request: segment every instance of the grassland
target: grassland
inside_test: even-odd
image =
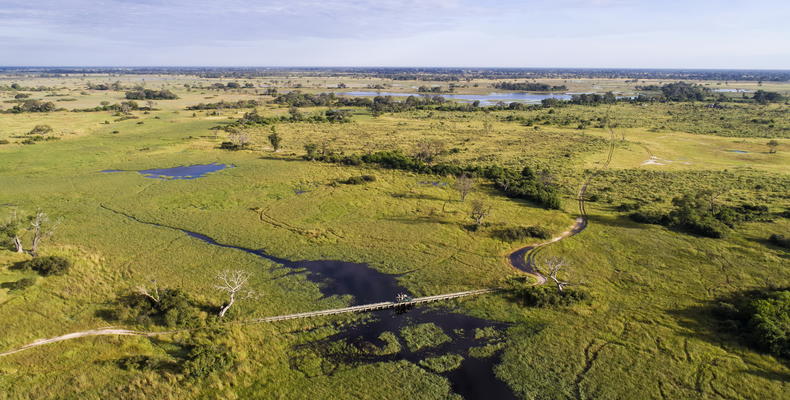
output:
[[[564,309],[527,309],[502,294],[449,303],[450,308],[476,316],[511,323],[496,372],[521,399],[593,398],[786,398],[790,369],[779,359],[753,351],[717,330],[707,307],[719,296],[749,288],[790,285],[787,251],[766,243],[768,235],[790,231],[789,219],[746,223],[723,239],[709,239],[631,221],[614,208],[623,201],[648,200],[666,208],[674,195],[713,187],[726,189],[722,202],[762,202],[775,213],[790,208],[790,150],[788,105],[738,105],[723,111],[679,104],[621,105],[610,108],[573,106],[549,110],[464,113],[420,111],[375,116],[359,108],[349,124],[283,123],[275,128],[284,138],[283,149],[273,154],[267,143],[268,128],[252,129],[252,150],[231,152],[217,149],[226,134],[210,129],[241,116],[246,110],[221,110],[220,115],[183,109],[198,102],[269,98],[248,91],[185,90],[184,82],[209,86],[214,80],[185,77],[154,81],[147,76],[148,87],[172,87],[181,99],[156,101],[155,111],[131,113],[138,118],[118,121],[109,112],[0,114],[0,138],[13,142],[0,146],[0,204],[30,211],[40,208],[64,221],[43,254],[68,256],[76,264],[67,276],[39,278],[33,287],[15,293],[0,288],[0,349],[10,349],[40,338],[109,325],[100,315],[118,295],[154,278],[163,286],[181,288],[205,304],[221,305],[223,296],[212,289],[215,274],[229,267],[255,271],[250,285],[263,295],[232,310],[234,320],[336,307],[350,303],[348,297],[323,297],[317,284],[248,253],[208,245],[176,230],[140,223],[117,212],[148,222],[203,233],[222,243],[265,250],[272,255],[293,260],[336,259],[366,263],[383,272],[400,275],[398,281],[416,296],[495,286],[514,273],[502,257],[521,243],[505,243],[491,236],[497,227],[542,225],[555,234],[565,231],[577,215],[574,196],[580,183],[604,162],[609,133],[593,122],[608,115],[618,136],[611,168],[594,179],[590,191],[600,198],[588,204],[590,223],[585,232],[544,249],[539,258],[557,255],[569,260],[568,279],[584,282],[594,301]],[[102,337],[59,343],[0,358],[0,393],[9,398],[453,398],[447,379],[407,361],[347,366],[325,373],[328,360],[310,359],[293,368],[294,347],[338,333],[357,316],[266,325],[231,324],[218,333],[183,333],[158,339]],[[451,187],[425,183],[453,179],[363,167],[351,167],[299,160],[306,143],[322,143],[346,154],[396,148],[410,153],[420,140],[443,140],[452,151],[440,156],[441,161],[549,169],[565,194],[563,210],[551,211],[503,197],[482,181],[473,196],[494,205],[486,226],[475,232],[468,231],[468,206]],[[122,370],[116,360],[138,354],[176,359],[182,341],[210,340],[231,345],[239,357],[232,369],[195,381],[179,381],[174,374]],[[29,80],[29,86],[49,85],[76,101],[63,102],[70,109],[121,101],[123,92],[84,90],[84,82],[115,81],[116,77]],[[237,166],[194,180],[158,180],[141,177],[134,170],[213,162]],[[0,284],[32,275],[10,267],[28,256],[0,249]],[[51,124],[60,140],[24,145],[17,143],[35,124]],[[275,77],[257,82],[319,90],[337,83],[328,78],[300,78],[289,83]],[[362,174],[376,175],[377,181],[363,185],[334,185],[335,181]],[[572,90],[599,86],[626,89],[621,82],[577,82]],[[267,104],[257,110],[264,115],[285,114],[288,109]],[[767,154],[765,143],[774,136],[780,143],[777,154]],[[388,82],[343,80],[351,87]],[[417,343],[444,334],[412,335]],[[772,129],[751,119],[774,119]],[[120,77],[121,82],[136,82],[137,77]],[[106,168],[133,172],[102,173]],[[528,127],[522,121],[541,119]],[[578,130],[579,121],[593,121]]]

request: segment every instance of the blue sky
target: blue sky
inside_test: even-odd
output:
[[[632,0],[323,0],[170,0],[0,0],[0,65],[107,65],[308,66],[411,66],[735,68],[790,69],[790,0],[672,0],[654,1]]]

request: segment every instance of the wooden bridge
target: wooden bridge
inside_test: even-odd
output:
[[[265,322],[272,322],[296,319],[308,318],[349,313],[356,313],[401,307],[457,298],[465,297],[494,292],[499,289],[480,289],[475,290],[415,298],[409,301],[397,302],[382,302],[341,308],[315,311],[268,317],[250,320],[248,322],[256,323]]]

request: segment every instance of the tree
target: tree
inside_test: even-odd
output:
[[[545,264],[549,272],[549,276],[555,283],[557,287],[558,292],[563,292],[566,286],[572,285],[572,283],[565,281],[559,280],[557,276],[560,270],[567,265],[566,261],[557,257],[553,257],[545,261]]]
[[[217,279],[219,280],[219,284],[215,285],[215,289],[228,293],[229,299],[227,303],[222,306],[218,315],[221,319],[233,305],[237,299],[237,295],[243,294],[246,299],[254,295],[253,291],[244,289],[251,275],[249,272],[238,270],[224,270],[218,274]]]
[[[767,141],[767,146],[768,146],[770,150],[769,151],[770,154],[773,154],[777,152],[777,150],[776,150],[780,143],[777,140],[773,139],[768,142]]]
[[[17,253],[23,253],[24,251],[22,243],[22,238],[26,231],[23,225],[22,220],[17,210],[13,210],[11,214],[4,224],[0,228],[0,233],[2,233],[11,240]]]
[[[250,138],[248,134],[244,132],[232,132],[229,136],[230,141],[239,149],[244,149],[248,147],[250,143]]]
[[[425,140],[417,143],[415,151],[415,158],[427,163],[431,163],[434,159],[437,156],[443,152],[445,148],[444,142],[437,140]]]
[[[315,160],[317,153],[318,149],[318,145],[314,143],[309,143],[304,145],[304,150],[306,151],[306,155],[303,157],[307,160]]]
[[[279,150],[281,141],[282,141],[282,137],[276,132],[276,129],[273,125],[271,128],[272,134],[268,135],[268,139],[273,148],[274,152],[276,152]]]
[[[472,201],[471,207],[470,216],[475,222],[475,225],[478,226],[483,222],[481,221],[491,213],[492,207],[481,200],[476,199]]]
[[[463,202],[465,201],[465,197],[474,189],[474,180],[470,177],[465,174],[463,174],[456,178],[453,184],[453,188],[459,192],[460,196],[460,200]]]
[[[30,253],[34,256],[37,255],[40,244],[45,240],[53,236],[55,230],[60,223],[59,219],[53,223],[50,223],[49,218],[45,212],[38,210],[35,215],[31,219],[31,229],[33,232],[33,239]]]

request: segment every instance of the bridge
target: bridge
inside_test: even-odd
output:
[[[465,297],[479,295],[496,291],[499,289],[480,289],[474,290],[416,298],[411,300],[399,302],[383,302],[333,309],[315,311],[276,316],[267,317],[249,320],[246,322],[251,323],[272,322],[332,315],[351,313],[357,313],[408,306]]]

